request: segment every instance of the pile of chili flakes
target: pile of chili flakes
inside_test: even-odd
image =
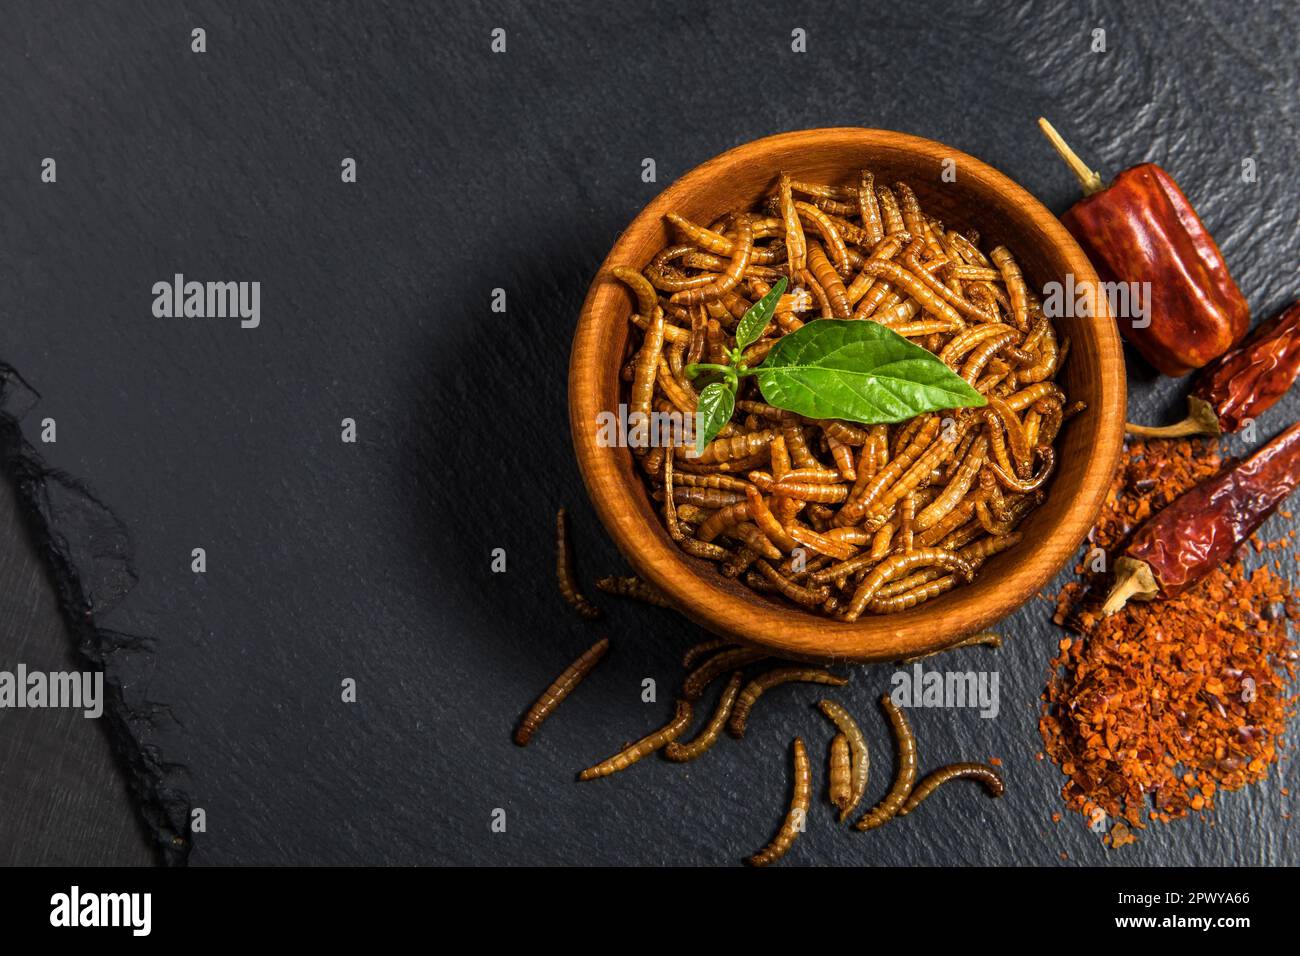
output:
[[[1147,820],[1164,822],[1214,808],[1216,795],[1263,779],[1279,755],[1286,723],[1297,701],[1287,687],[1295,678],[1296,651],[1288,632],[1288,620],[1300,613],[1289,583],[1266,565],[1250,573],[1236,557],[1180,597],[1156,602],[1134,602],[1108,618],[1099,613],[1110,575],[1076,567],[1083,580],[1066,585],[1058,597],[1055,621],[1076,633],[1061,640],[1045,695],[1040,727],[1046,753],[1068,778],[1061,792],[1066,804],[1094,825],[1116,821],[1104,840],[1114,848],[1135,841],[1131,828],[1144,828]],[[1202,442],[1152,440],[1130,443],[1089,542],[1113,559],[1135,527],[1184,491],[1217,472],[1223,464],[1215,445]],[[1256,541],[1256,551],[1275,545]]]

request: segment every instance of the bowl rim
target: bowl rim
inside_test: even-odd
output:
[[[932,161],[954,160],[966,176],[974,173],[1023,210],[1069,263],[1078,283],[1100,281],[1089,259],[1053,213],[1010,177],[973,156],[937,141],[889,130],[851,127],[825,127],[787,132],[757,139],[732,148],[690,169],[656,196],[625,226],[597,271],[583,303],[571,350],[568,390],[571,435],[583,480],[600,520],[634,570],[666,595],[675,608],[709,631],[795,658],[873,662],[935,652],[1013,613],[1040,591],[1076,552],[1096,520],[1118,465],[1123,446],[1126,405],[1126,375],[1118,330],[1101,298],[1096,313],[1098,367],[1117,373],[1101,375],[1091,455],[1079,480],[1080,492],[1066,506],[1051,534],[1029,545],[1030,549],[1004,575],[1005,585],[980,607],[981,596],[962,598],[965,588],[946,594],[942,602],[894,615],[865,616],[854,623],[839,622],[796,608],[736,595],[703,579],[688,566],[691,559],[674,546],[660,525],[647,529],[636,496],[645,490],[628,486],[616,458],[628,450],[598,445],[591,426],[602,406],[594,368],[584,365],[584,356],[596,354],[610,321],[602,316],[602,300],[617,293],[608,278],[610,267],[627,262],[641,224],[662,221],[665,213],[679,207],[682,195],[695,193],[723,168],[790,147],[852,146],[910,152]],[[947,630],[917,627],[917,621],[957,618]]]

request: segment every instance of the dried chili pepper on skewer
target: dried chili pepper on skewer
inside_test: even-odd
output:
[[[1231,276],[1215,242],[1172,177],[1156,164],[1144,163],[1120,172],[1109,186],[1072,151],[1049,122],[1041,118],[1038,125],[1081,182],[1085,196],[1060,217],[1106,279],[1149,284],[1149,312],[1145,326],[1121,322],[1123,336],[1161,373],[1175,378],[1197,369],[1229,350],[1244,336],[1249,326],[1249,307]]]
[[[1271,407],[1291,387],[1300,371],[1300,303],[1294,303],[1278,315],[1262,324],[1240,345],[1204,368],[1197,376],[1188,399],[1189,413],[1185,420],[1170,426],[1156,427],[1128,424],[1128,433],[1144,437],[1170,438],[1192,435],[1217,435],[1236,431],[1246,422]]]
[[[1300,423],[1295,423],[1246,460],[1184,493],[1140,527],[1115,565],[1116,580],[1102,610],[1106,614],[1114,613],[1130,599],[1147,600],[1178,595],[1218,566],[1260,526],[1300,482]]]

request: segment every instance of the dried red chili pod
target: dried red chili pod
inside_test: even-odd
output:
[[[1260,526],[1300,482],[1300,423],[1295,423],[1246,460],[1185,492],[1141,526],[1115,564],[1115,583],[1102,609],[1107,614],[1113,613],[1131,599],[1145,600],[1178,595],[1218,566]]]
[[[1127,424],[1128,433],[1144,437],[1168,438],[1192,435],[1215,435],[1234,432],[1278,401],[1290,388],[1300,373],[1300,303],[1294,303],[1278,315],[1258,326],[1242,344],[1208,365],[1197,375],[1188,398],[1189,411],[1186,419],[1171,426],[1155,427]]]
[[[1148,322],[1143,328],[1130,321],[1119,323],[1124,336],[1160,373],[1177,378],[1208,363],[1233,347],[1249,329],[1249,307],[1233,280],[1215,242],[1172,177],[1156,164],[1144,163],[1120,172],[1108,187],[1069,147],[1050,124],[1040,117],[1039,126],[1081,182],[1085,196],[1060,217],[1106,279],[1149,284]]]

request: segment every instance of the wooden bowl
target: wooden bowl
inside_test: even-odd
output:
[[[664,593],[679,610],[710,631],[797,658],[882,661],[939,650],[1013,612],[1045,586],[1075,552],[1095,520],[1115,471],[1122,448],[1126,405],[1125,371],[1119,337],[1102,298],[1091,317],[1055,319],[1060,334],[1072,342],[1062,381],[1070,400],[1085,399],[1088,409],[1068,422],[1057,442],[1058,466],[1043,504],[1022,523],[1023,543],[989,560],[975,581],[906,612],[839,622],[756,593],[720,574],[713,564],[684,555],[671,541],[626,447],[601,447],[597,441],[597,413],[617,410],[622,392],[619,375],[629,337],[632,296],[608,271],[617,264],[641,269],[671,238],[664,215],[671,210],[705,224],[729,210],[749,206],[771,189],[781,170],[812,182],[851,183],[865,166],[885,185],[902,179],[912,186],[926,210],[950,224],[976,227],[984,250],[1004,242],[1017,258],[1032,289],[1072,273],[1076,284],[1096,288],[1097,276],[1089,260],[1056,218],[1025,190],[986,164],[940,143],[891,131],[832,127],[775,135],[732,149],[686,174],[647,206],[618,239],[587,294],[574,339],[569,376],[570,421],[579,466],[598,515],[636,572]],[[954,183],[941,178],[945,168],[955,172]]]

